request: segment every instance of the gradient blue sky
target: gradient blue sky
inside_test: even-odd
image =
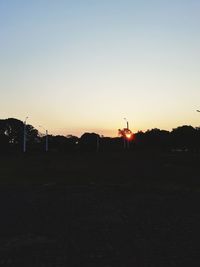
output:
[[[22,120],[29,116],[28,122],[36,127],[42,125],[54,134],[71,134],[80,135],[86,131],[95,132],[109,136],[117,136],[117,129],[125,126],[124,116],[129,120],[132,131],[145,130],[156,127],[170,130],[175,127],[185,124],[195,126],[200,126],[200,116],[195,110],[200,108],[200,15],[200,0],[194,0],[97,0],[0,0],[0,118],[15,117]]]

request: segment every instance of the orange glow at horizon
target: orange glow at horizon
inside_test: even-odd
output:
[[[134,134],[131,132],[125,134],[125,138],[129,141],[132,141],[134,138]]]
[[[126,136],[127,139],[131,139],[132,135],[131,133],[127,133]]]

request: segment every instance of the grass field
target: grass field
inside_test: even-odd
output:
[[[58,155],[54,154],[44,155],[31,154],[6,156],[1,157],[0,178],[0,209],[1,213],[0,228],[0,266],[44,266],[67,266],[108,267],[137,266],[141,267],[199,266],[199,224],[200,218],[199,205],[200,201],[199,188],[199,156],[186,153],[181,154],[168,154],[128,152],[127,153]]]
[[[161,189],[167,188],[171,186],[173,187],[187,188],[198,189],[200,184],[199,180],[200,170],[199,164],[200,162],[200,156],[196,154],[182,153],[151,153],[126,152],[122,153],[107,153],[69,154],[65,155],[53,154],[26,154],[12,155],[1,157],[0,172],[0,184],[28,184],[59,183],[74,185],[109,184],[125,184],[134,185],[143,188],[150,187],[150,189],[157,187]]]

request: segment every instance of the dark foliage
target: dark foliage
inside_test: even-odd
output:
[[[95,152],[118,151],[125,149],[134,150],[176,151],[190,151],[195,152],[199,151],[200,145],[200,128],[195,128],[191,126],[183,125],[185,126],[177,127],[170,132],[165,130],[161,130],[156,128],[142,132],[140,131],[134,134],[134,139],[131,141],[126,141],[121,137],[112,138],[100,136],[96,133],[85,133],[79,138],[75,136],[71,135],[64,136],[60,135],[55,136],[51,135],[48,135],[49,149],[50,152],[71,152],[76,151]],[[4,153],[6,151],[22,151],[24,134],[24,122],[14,118],[4,119],[0,120],[0,151]],[[46,136],[42,136],[32,125],[26,125],[27,151],[45,151]]]
[[[79,146],[81,150],[81,151],[85,151],[89,152],[93,151],[97,151],[99,147],[100,137],[98,134],[94,133],[84,133],[80,138],[79,142]]]

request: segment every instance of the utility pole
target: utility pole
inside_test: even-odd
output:
[[[123,119],[125,120],[127,125],[127,129],[129,129],[129,124],[126,118]]]
[[[126,137],[126,136],[125,134],[124,141],[124,149],[127,149],[125,148],[129,149],[129,141]],[[129,130],[129,123],[127,119],[125,117],[124,119],[126,122],[127,127],[126,130]]]
[[[25,119],[24,123],[24,127],[23,140],[23,151],[25,154],[26,150],[26,138],[27,140],[26,136],[27,138],[26,129],[26,122],[28,118],[28,115]]]

